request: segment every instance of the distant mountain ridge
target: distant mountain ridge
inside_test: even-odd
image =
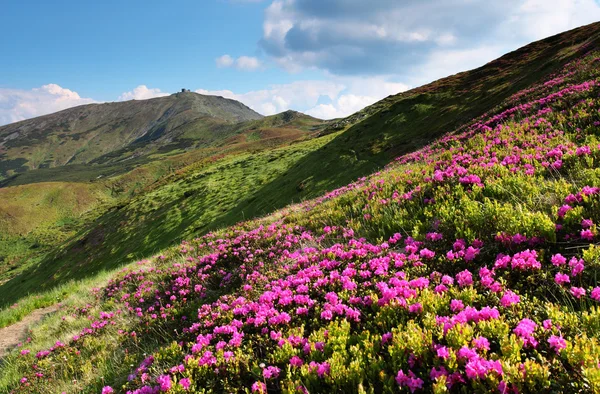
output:
[[[180,92],[168,96],[144,100],[136,100],[79,106],[48,115],[26,120],[0,127],[0,179],[22,172],[33,169],[73,164],[88,163],[102,156],[126,147],[133,143],[142,144],[157,140],[170,141],[169,136],[184,125],[202,120],[214,124],[233,124],[246,121],[262,119],[264,117],[238,101],[216,96],[208,96],[190,92]]]

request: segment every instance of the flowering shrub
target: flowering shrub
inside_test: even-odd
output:
[[[503,392],[591,392],[600,390],[600,289],[597,282],[600,266],[597,225],[600,221],[600,175],[596,164],[600,158],[600,109],[597,54],[591,51],[548,80],[513,96],[459,134],[450,134],[419,151],[399,158],[383,171],[313,201],[290,207],[278,215],[240,225],[187,242],[140,266],[123,270],[98,295],[97,306],[76,311],[90,320],[87,326],[66,342],[34,354],[23,348],[19,356],[28,365],[16,391],[44,392],[53,379],[66,379],[83,373],[76,358],[84,353],[88,358],[103,337],[114,333],[123,359],[134,364],[125,376],[114,376],[99,389],[102,393],[271,392]]]

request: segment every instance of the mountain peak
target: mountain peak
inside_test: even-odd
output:
[[[261,119],[262,116],[238,101],[217,96],[203,95],[187,90],[172,95],[144,100],[136,100],[79,106],[51,114],[15,123],[0,127],[0,179],[26,170],[78,163],[88,163],[100,157],[124,148],[135,142],[151,142],[169,134],[189,123],[203,119],[212,124],[233,124],[244,121]]]

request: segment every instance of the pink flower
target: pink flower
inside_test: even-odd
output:
[[[584,288],[572,286],[570,290],[571,294],[576,298],[579,299],[586,294],[586,290]]]
[[[382,335],[382,339],[381,341],[382,345],[387,343],[392,340],[393,336],[394,335],[390,332],[387,332]]]
[[[443,235],[439,233],[435,232],[431,232],[426,234],[426,239],[432,241],[436,241],[441,240],[443,239]]]
[[[423,311],[423,309],[422,304],[417,302],[409,306],[409,312],[412,313],[419,313]]]
[[[538,324],[529,319],[525,318],[519,322],[517,326],[513,331],[515,334],[523,339],[524,345],[527,346],[537,347],[538,341],[534,338],[533,334]]]
[[[444,376],[448,376],[449,373],[448,372],[443,366],[441,366],[438,368],[433,367],[430,372],[430,378],[433,380],[437,380],[439,377]]]
[[[109,386],[104,386],[101,392],[101,394],[112,394],[114,393],[114,389],[113,388]]]
[[[454,299],[450,301],[450,309],[454,312],[458,312],[463,310],[464,309],[464,305],[462,300],[458,300]]]
[[[418,389],[423,388],[424,381],[418,377],[411,371],[406,375],[401,369],[396,376],[396,380],[400,387],[408,387],[411,393],[413,393]]]
[[[290,365],[297,367],[299,367],[303,365],[304,364],[303,360],[299,357],[297,356],[293,356],[290,360]]]
[[[484,337],[480,336],[473,340],[474,345],[480,350],[489,350],[490,348],[490,344],[488,339]]]
[[[551,348],[558,354],[559,354],[562,349],[566,348],[566,342],[563,338],[562,336],[557,336],[553,335],[548,339],[548,343],[549,343]]]
[[[459,272],[456,276],[456,280],[460,287],[464,287],[473,284],[472,274],[469,270],[465,270],[461,272]]]
[[[157,379],[157,383],[159,384],[160,388],[161,391],[165,392],[171,389],[172,385],[171,378],[169,375],[160,375]]]
[[[556,273],[555,278],[555,282],[560,285],[567,283],[570,283],[570,279],[568,275],[558,272],[560,273]]]
[[[561,206],[558,211],[558,217],[560,218],[564,218],[565,214],[569,211],[573,209],[571,206],[564,204],[566,205]]]
[[[189,378],[184,378],[179,381],[179,383],[183,388],[184,390],[188,390],[190,387],[191,383]]]
[[[533,269],[533,270],[541,268],[541,264],[537,259],[537,252],[527,249],[527,250],[517,253],[512,257],[511,262],[511,268],[516,269],[522,270]]]
[[[502,306],[507,307],[514,305],[520,302],[520,297],[516,294],[513,292],[509,290],[507,290],[501,299],[500,302]]]
[[[273,366],[269,366],[263,369],[263,377],[266,379],[276,378],[278,377],[280,373],[280,369],[277,367]]]
[[[555,266],[561,266],[567,263],[567,259],[560,254],[556,254],[551,257],[551,263]]]
[[[594,233],[589,229],[584,229],[586,230],[581,230],[581,232],[580,234],[582,239],[587,240],[593,240],[594,238]]]
[[[257,393],[261,394],[265,394],[266,392],[266,385],[263,383],[258,381],[254,383],[251,388],[253,393],[257,392]]]
[[[438,346],[436,350],[437,357],[438,357],[445,360],[449,358],[450,356],[450,354],[447,347],[443,346]]]
[[[420,257],[426,259],[430,259],[434,257],[436,253],[428,249],[424,248],[419,253]]]
[[[590,296],[590,297],[596,301],[600,301],[600,287],[596,287],[591,291]]]
[[[581,224],[582,228],[587,229],[593,226],[593,221],[590,219],[582,219]]]
[[[576,276],[582,272],[585,268],[585,263],[583,259],[578,259],[574,256],[569,262],[569,268],[570,266],[572,270],[571,272],[571,276]]]
[[[320,378],[330,373],[330,364],[326,362],[320,363],[319,363],[312,361],[309,365],[309,369],[314,372],[316,370],[317,373]]]
[[[464,257],[465,261],[469,262],[474,260],[478,255],[480,251],[480,249],[475,248],[471,246],[469,246],[466,251]]]
[[[576,149],[576,155],[579,156],[587,155],[591,154],[591,148],[588,146],[581,146]]]

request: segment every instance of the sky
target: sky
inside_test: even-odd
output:
[[[600,3],[596,0],[189,0],[114,0],[92,1],[70,0],[1,0],[0,27],[0,125],[14,122],[84,104],[160,97],[186,88],[198,93],[217,95],[238,100],[265,116],[292,109],[325,119],[347,116],[383,98],[461,71],[472,69],[533,41],[600,20]]]

